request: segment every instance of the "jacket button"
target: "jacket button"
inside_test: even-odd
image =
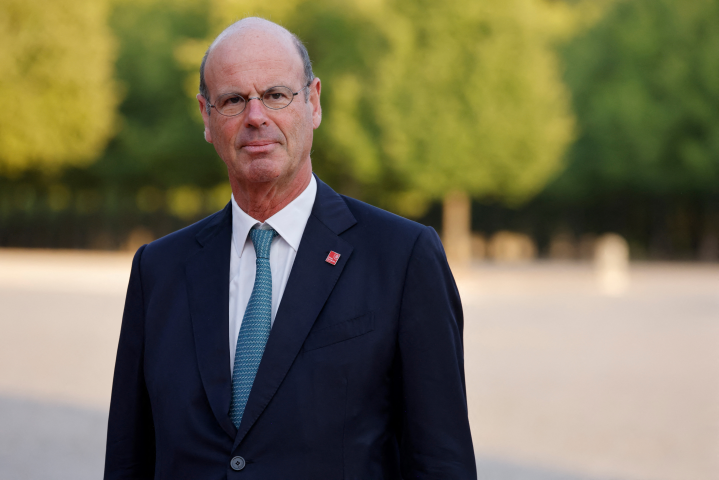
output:
[[[231,468],[236,471],[240,471],[241,470],[245,467],[246,463],[244,458],[240,456],[236,456],[234,457],[233,457],[230,463]]]

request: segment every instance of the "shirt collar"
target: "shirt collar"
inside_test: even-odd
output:
[[[317,190],[316,178],[312,174],[310,182],[303,192],[282,209],[266,220],[265,224],[272,228],[297,252],[307,222],[313,208]],[[261,222],[251,217],[238,206],[233,195],[231,199],[232,206],[233,240],[236,253],[241,257],[246,238],[252,228],[256,226],[262,226]]]

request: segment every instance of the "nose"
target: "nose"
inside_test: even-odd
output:
[[[247,126],[259,128],[267,123],[267,115],[266,108],[259,97],[249,97],[247,101],[245,116],[245,122]],[[251,100],[258,100],[254,102]]]

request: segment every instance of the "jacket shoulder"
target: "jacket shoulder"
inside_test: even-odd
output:
[[[370,228],[384,229],[392,232],[396,231],[401,232],[407,235],[416,237],[425,231],[429,228],[419,223],[350,197],[340,195],[343,199],[352,213],[360,224],[364,225]]]
[[[146,246],[143,252],[143,261],[146,259],[155,259],[159,261],[178,260],[182,259],[188,253],[195,250],[200,246],[199,241],[203,234],[217,232],[218,228],[213,229],[212,226],[219,226],[223,221],[232,220],[226,218],[228,207],[227,207],[197,222],[153,241]]]

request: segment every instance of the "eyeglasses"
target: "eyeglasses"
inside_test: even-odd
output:
[[[308,84],[297,92],[293,92],[290,88],[283,86],[275,86],[270,88],[264,92],[258,97],[250,97],[246,99],[242,96],[236,93],[230,93],[222,95],[217,99],[215,104],[208,103],[208,115],[212,107],[220,114],[224,116],[231,117],[241,114],[245,109],[250,100],[257,99],[261,101],[266,107],[273,110],[277,110],[285,108],[291,104],[295,96],[311,84]]]

